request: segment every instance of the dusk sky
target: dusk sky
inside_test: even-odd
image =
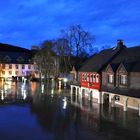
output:
[[[122,39],[127,46],[131,46],[140,45],[140,0],[80,0],[0,0],[0,42],[15,45],[26,48],[30,48],[33,45],[39,45],[43,41],[49,39],[56,39],[59,35],[61,29],[65,29],[71,25],[78,24],[82,25],[85,29],[89,31],[94,35],[95,39],[94,45],[98,47],[106,45],[114,46],[117,39]]]

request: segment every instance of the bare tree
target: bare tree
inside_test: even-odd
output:
[[[80,57],[81,53],[86,52],[84,51],[90,48],[90,49],[92,48],[92,44],[94,39],[92,35],[87,31],[83,29],[80,25],[74,25],[70,27],[67,30],[63,30],[61,31],[62,35],[62,37],[66,39],[68,42],[68,46],[67,50],[69,55],[75,55],[76,57]]]
[[[57,58],[54,52],[53,51],[53,42],[51,41],[46,41],[42,43],[40,49],[36,54],[34,57],[34,61],[37,65],[38,70],[40,74],[40,78],[41,77],[43,76],[45,81],[49,84],[49,82],[50,78],[54,77],[58,74],[57,67],[58,61],[57,63]]]

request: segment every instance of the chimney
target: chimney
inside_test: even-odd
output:
[[[117,39],[117,46],[123,46],[123,42],[120,38],[118,41]]]
[[[124,45],[122,40],[120,39],[118,41],[117,39],[117,44],[113,49],[113,50],[125,48],[127,47]]]

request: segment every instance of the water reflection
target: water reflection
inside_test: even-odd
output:
[[[11,105],[6,108],[2,108],[0,105],[0,112],[2,112],[0,116],[0,139],[5,139],[2,137],[2,133],[5,129],[11,139],[21,139],[21,136],[23,136],[25,140],[27,139],[56,140],[106,140],[121,140],[140,139],[140,122],[139,117],[136,117],[137,111],[131,110],[127,112],[123,112],[123,108],[119,107],[113,108],[100,105],[93,101],[87,99],[80,96],[74,97],[76,95],[70,96],[69,91],[65,90],[58,91],[54,89],[46,90],[42,93],[42,87],[40,84],[32,82],[27,84],[20,82],[22,83],[15,83],[7,84],[3,85],[4,90],[1,85],[1,101],[7,102],[7,99],[12,100],[10,99],[18,100],[20,99],[24,101],[30,99],[30,102],[26,102],[26,105],[21,108],[17,108],[18,104],[15,106]],[[14,136],[10,128],[13,126],[21,126],[13,128],[16,133]],[[24,123],[18,123],[22,121]],[[23,132],[23,127],[24,129],[24,135]],[[8,119],[11,118],[12,120]]]
[[[33,97],[36,92],[37,92],[37,88],[39,88],[39,84],[38,84],[35,82],[25,83],[27,82],[16,82],[9,81],[5,82],[1,82],[0,85],[0,94],[1,98],[0,98],[3,103],[6,102],[7,104],[7,101],[10,103],[14,102],[18,100],[25,100],[29,97]]]

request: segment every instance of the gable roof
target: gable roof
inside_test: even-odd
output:
[[[119,66],[121,64],[115,63],[110,63],[112,64],[107,64],[109,65],[105,68],[108,69],[106,68],[111,67],[112,71],[115,72]]]
[[[79,70],[81,72],[100,72],[113,58],[123,49],[125,48],[123,47],[118,46],[120,47],[115,49],[114,48],[108,49],[102,51],[97,54],[93,55],[90,59],[87,60]]]

